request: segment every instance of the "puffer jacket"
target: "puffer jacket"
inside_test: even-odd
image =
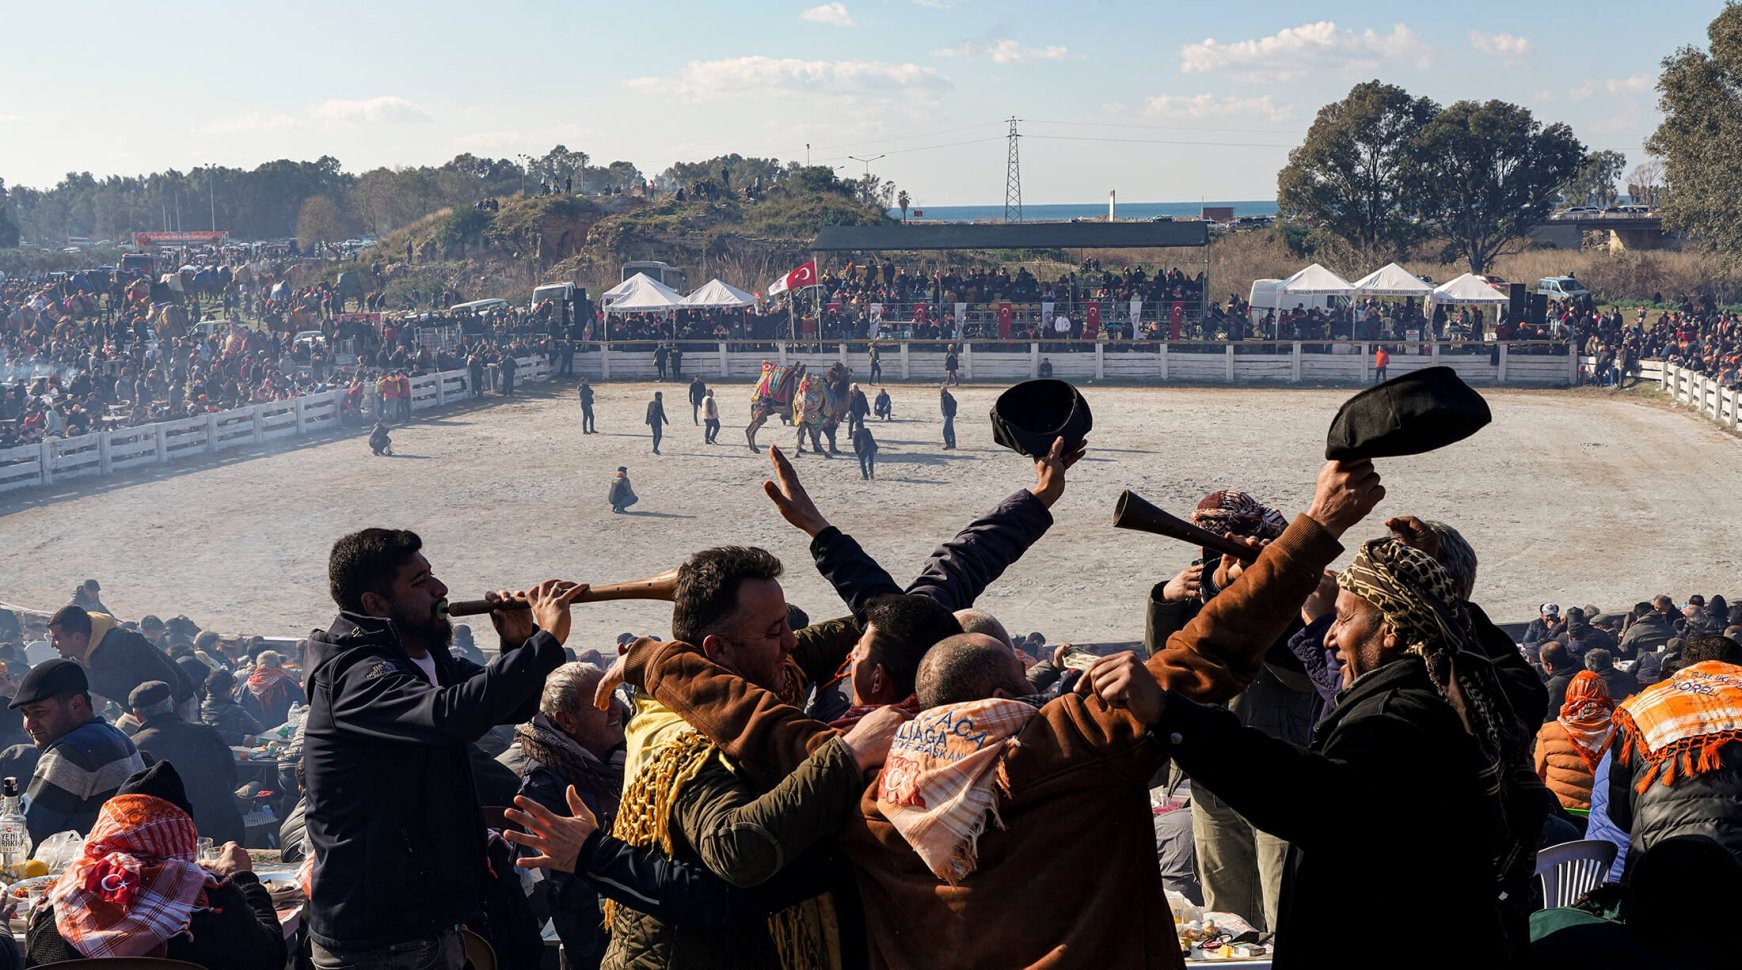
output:
[[[1538,775],[1565,809],[1588,810],[1591,806],[1593,771],[1587,766],[1559,721],[1549,721],[1541,726],[1536,736],[1535,767]]]
[[[1734,808],[1742,798],[1742,742],[1731,742],[1720,749],[1718,768],[1694,774],[1680,774],[1667,786],[1657,777],[1642,793],[1636,789],[1646,767],[1645,759],[1636,756],[1629,765],[1614,765],[1609,776],[1609,815],[1612,821],[1630,835],[1627,861],[1629,868],[1652,845],[1674,836],[1699,835],[1714,839],[1742,862],[1742,816]]]

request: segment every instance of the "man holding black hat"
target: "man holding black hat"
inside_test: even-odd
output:
[[[245,827],[234,797],[238,782],[235,757],[216,729],[202,723],[188,723],[177,714],[168,684],[152,680],[133,690],[126,705],[142,726],[132,740],[137,749],[154,762],[171,762],[184,777],[192,815],[201,835],[213,838],[216,843],[244,841]]]
[[[88,831],[102,805],[130,775],[145,766],[133,743],[120,731],[94,713],[85,669],[70,659],[53,659],[37,665],[26,675],[8,708],[23,711],[25,730],[42,753],[27,790],[29,805],[26,816],[31,837],[38,845],[49,836],[64,830]]]
[[[308,639],[309,705],[304,741],[307,834],[314,855],[309,914],[313,966],[321,970],[359,970],[392,965],[458,970],[465,962],[457,926],[483,919],[488,876],[484,822],[474,788],[470,749],[493,725],[524,723],[534,715],[545,676],[564,662],[570,604],[589,587],[552,579],[518,595],[502,590],[495,599],[525,598],[532,608],[491,613],[502,640],[499,656],[484,668],[451,656],[451,624],[441,608],[448,590],[434,575],[415,532],[372,528],[344,536],[332,547],[328,587],[340,611],[328,630],[315,630]]]

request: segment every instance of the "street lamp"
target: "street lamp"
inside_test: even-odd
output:
[[[210,205],[211,231],[215,234],[215,163],[208,162],[207,168],[208,174],[209,201]]]
[[[869,164],[886,156],[886,153],[873,156],[867,158],[855,156],[848,156],[851,160],[863,162],[865,168],[865,179],[869,181]]]

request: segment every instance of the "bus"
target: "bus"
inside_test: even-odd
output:
[[[685,291],[685,273],[665,262],[652,260],[624,262],[621,268],[620,281],[629,279],[638,273],[642,273],[672,289],[680,293]]]

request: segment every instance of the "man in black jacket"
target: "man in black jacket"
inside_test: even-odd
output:
[[[656,455],[660,454],[659,447],[663,431],[663,425],[670,424],[663,407],[662,392],[655,391],[653,400],[647,405],[645,422],[651,429],[653,445],[652,452]]]
[[[177,708],[197,718],[197,707],[189,702],[195,700],[196,684],[181,668],[156,648],[141,634],[122,628],[110,614],[89,612],[76,606],[66,606],[50,618],[49,631],[53,647],[64,657],[78,661],[87,668],[91,692],[124,706],[133,690],[148,681],[161,681],[169,685]]]
[[[491,726],[523,722],[533,716],[544,677],[564,661],[562,645],[570,630],[569,605],[588,587],[551,579],[524,593],[532,609],[495,611],[491,617],[502,639],[500,655],[485,668],[454,657],[447,649],[452,628],[441,606],[448,590],[433,574],[416,534],[402,530],[368,529],[340,538],[329,557],[330,591],[341,612],[328,630],[311,633],[308,652],[310,705],[304,740],[307,830],[315,856],[309,916],[314,966],[320,970],[378,967],[391,957],[442,970],[459,970],[464,961],[457,926],[482,921],[487,883],[484,824],[474,793],[469,749]]]
[[[133,691],[126,704],[142,725],[133,738],[136,748],[153,762],[170,762],[184,779],[192,816],[201,836],[212,838],[218,845],[231,841],[244,843],[245,827],[234,796],[238,781],[235,757],[216,729],[201,723],[187,723],[175,712],[169,686],[161,681],[149,681]]]
[[[706,394],[707,388],[700,375],[693,375],[688,388],[688,397],[692,407],[692,424],[700,425],[700,409]]]

